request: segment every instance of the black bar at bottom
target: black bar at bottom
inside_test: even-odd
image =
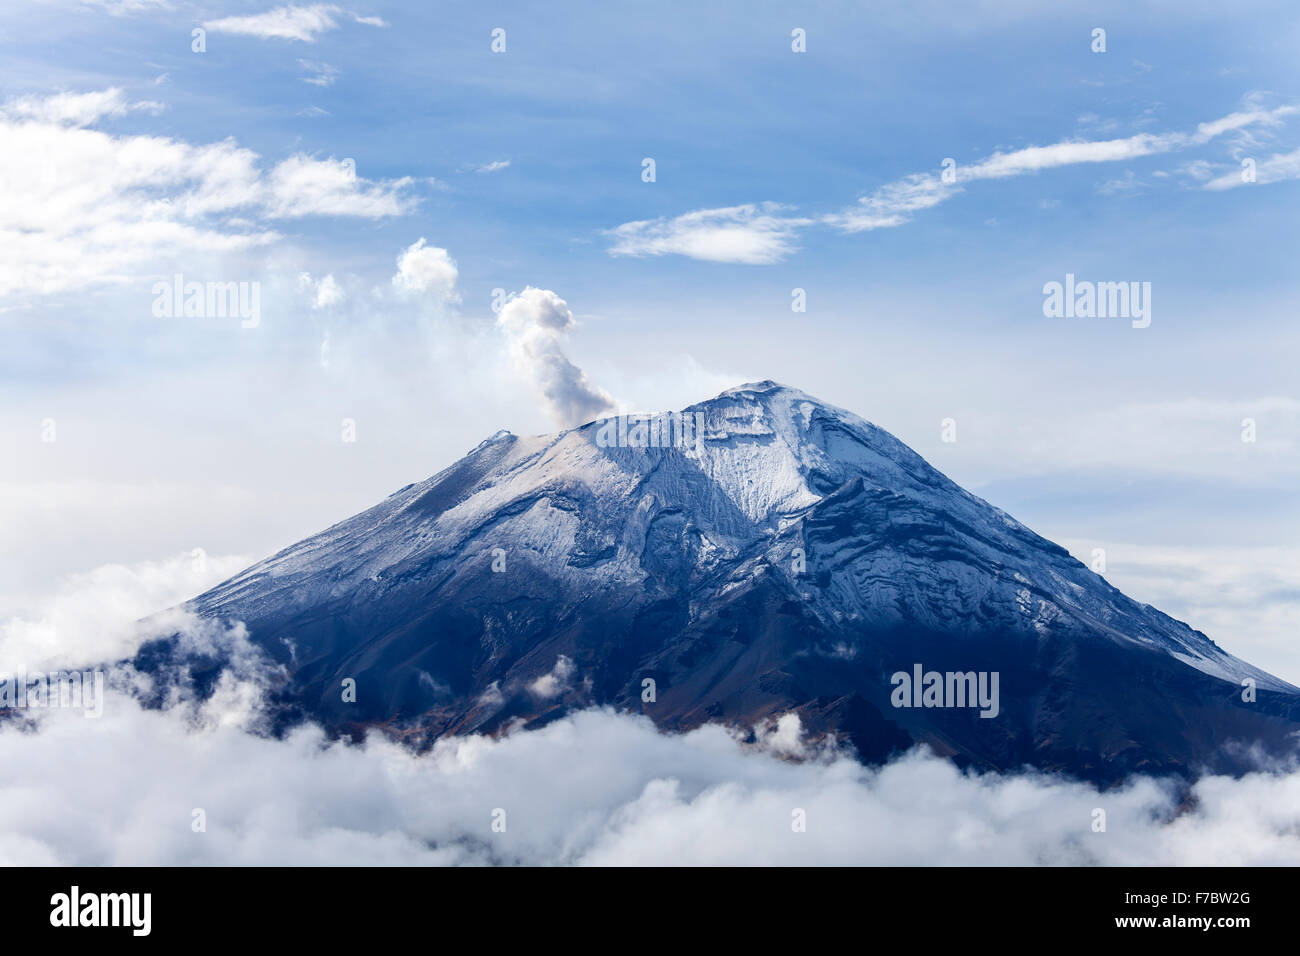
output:
[[[824,930],[831,921],[909,929],[926,941],[1025,940],[1091,938],[1183,939],[1197,935],[1230,945],[1259,931],[1280,933],[1292,927],[1294,871],[1285,869],[1134,868],[1128,869],[860,869],[451,870],[311,868],[240,869],[66,868],[0,870],[6,939],[112,938],[130,943],[166,942],[245,943],[251,939],[371,945],[400,928],[437,931],[431,945],[443,943],[450,928],[489,933],[492,943],[513,931],[535,942],[539,933],[557,940],[575,931],[580,941],[596,925],[627,928],[629,944],[667,934],[677,937],[690,925],[706,926],[709,937],[769,944],[773,923],[792,929]]]

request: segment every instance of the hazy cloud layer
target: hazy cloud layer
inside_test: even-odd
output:
[[[1225,649],[1289,682],[1300,685],[1300,657],[1296,645],[1296,621],[1300,619],[1300,548],[1289,546],[1259,547],[1180,547],[1165,545],[1139,545],[1125,542],[1068,539],[1060,542],[1080,560],[1091,565],[1095,549],[1104,548],[1107,580],[1132,598],[1149,604],[1207,634]]]
[[[33,611],[0,621],[0,674],[23,668],[30,671],[80,667],[115,660],[133,653],[152,632],[138,623],[142,618],[191,598],[251,564],[248,558],[239,555],[209,556],[200,549],[159,561],[104,565],[86,573],[68,576],[54,592],[37,601]],[[174,614],[168,621],[179,622],[184,618]]]

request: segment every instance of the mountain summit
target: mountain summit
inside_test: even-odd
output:
[[[245,622],[251,639],[288,670],[285,698],[338,732],[379,725],[424,743],[444,734],[498,731],[519,720],[533,726],[582,706],[605,705],[646,714],[664,729],[685,729],[713,720],[751,728],[796,712],[805,731],[847,739],[868,762],[921,742],[969,766],[1007,769],[1027,764],[1105,782],[1133,772],[1241,771],[1250,767],[1247,750],[1287,753],[1300,726],[1300,691],[1226,653],[1204,635],[1122,594],[1063,550],[951,481],[883,429],[799,391],[767,381],[739,386],[678,413],[597,421],[557,434],[521,438],[501,431],[444,471],[244,571],[189,603],[201,617]],[[952,676],[970,675],[970,701],[954,702]],[[998,702],[973,707],[977,687]],[[355,680],[355,702],[344,700],[340,687]]]

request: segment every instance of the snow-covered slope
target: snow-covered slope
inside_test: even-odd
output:
[[[890,434],[847,412],[770,381],[740,386],[681,412],[699,430],[673,447],[608,447],[617,431],[601,421],[553,435],[524,438],[500,432],[443,472],[241,573],[192,602],[200,615],[244,620],[253,637],[294,671],[291,693],[316,716],[341,725],[381,722],[429,734],[496,727],[599,701],[643,709],[665,726],[687,726],[705,719],[756,720],[797,709],[810,727],[845,733],[868,755],[918,739],[965,759],[994,765],[1027,760],[1102,777],[1105,762],[1183,767],[1231,740],[1286,736],[1297,702],[1296,689],[1227,654],[1204,635],[1120,593],[1058,547],[950,481]],[[1003,676],[1003,719],[970,723],[969,714],[893,709],[888,675],[916,664],[940,670],[998,670]],[[345,675],[359,679],[366,691],[356,705],[339,705],[336,688]],[[1235,705],[1243,678],[1258,682],[1261,703]],[[663,685],[653,706],[640,701],[647,674]]]

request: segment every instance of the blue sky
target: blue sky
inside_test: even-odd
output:
[[[1082,556],[1107,547],[1112,582],[1203,629],[1227,648],[1300,682],[1293,623],[1300,606],[1296,236],[1300,162],[1300,91],[1294,66],[1300,12],[1286,4],[1205,5],[1033,4],[633,4],[307,4],[46,0],[0,10],[1,295],[0,424],[6,541],[0,611],[29,613],[58,577],[119,561],[131,566],[200,548],[215,555],[261,556],[442,468],[498,428],[535,433],[574,423],[552,415],[557,388],[610,397],[620,408],[678,408],[742,381],[771,378],[799,387],[886,427],[960,482]],[[519,353],[492,307],[494,289],[516,294],[531,286],[562,298],[575,319],[545,343],[586,377],[545,382]],[[153,283],[178,271],[195,280],[259,282],[262,314],[255,329],[222,318],[159,320],[150,314]],[[1042,287],[1070,273],[1087,280],[1151,282],[1151,320],[1045,318]],[[790,311],[792,289],[806,290],[807,312]],[[339,441],[342,419],[356,422],[357,442]],[[1256,420],[1257,442],[1241,442],[1242,419]],[[942,419],[957,421],[957,442],[941,441]],[[791,51],[792,29],[806,30],[806,53]],[[206,29],[206,52],[191,52],[194,28]],[[491,52],[493,29],[506,30],[506,52]],[[44,420],[57,422],[58,441],[41,442]],[[1092,52],[1094,28],[1106,30],[1106,52]],[[1240,181],[1244,159],[1255,161],[1256,182]],[[655,182],[642,181],[643,158],[655,159]],[[957,182],[938,178],[951,156]]]

